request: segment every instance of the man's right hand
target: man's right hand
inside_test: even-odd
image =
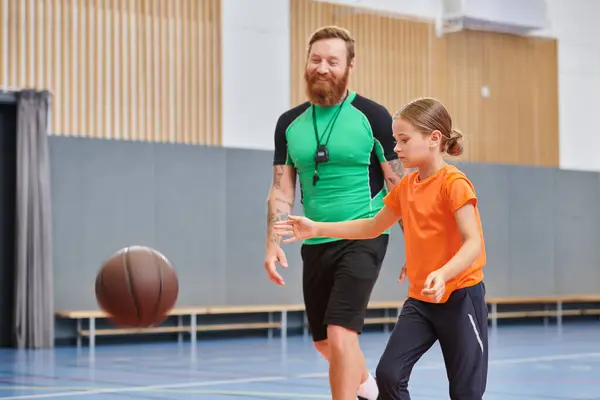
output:
[[[276,265],[278,261],[283,268],[288,268],[287,258],[283,250],[279,246],[275,246],[268,249],[267,250],[265,259],[264,264],[267,274],[270,280],[279,285],[284,286],[285,284],[283,278],[277,271]]]
[[[277,271],[277,262],[284,268],[288,266],[286,255],[280,246],[281,239],[274,233],[274,225],[277,221],[286,219],[293,207],[294,203],[297,173],[295,168],[289,165],[275,165],[273,171],[273,180],[267,201],[267,232],[266,254],[264,264],[267,274],[270,280],[279,285],[284,286],[285,284],[283,278]]]

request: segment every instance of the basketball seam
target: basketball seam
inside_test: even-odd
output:
[[[142,319],[138,301],[136,297],[131,274],[129,267],[129,248],[127,248],[124,253],[124,261],[123,263],[124,267],[125,275],[128,285],[127,285],[132,298],[137,315],[138,319],[138,323],[141,323]]]

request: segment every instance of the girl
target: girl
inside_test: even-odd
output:
[[[376,370],[376,374],[381,400],[410,400],[407,388],[413,365],[439,339],[449,380],[450,398],[454,400],[481,400],[486,388],[488,355],[487,324],[487,309],[482,269],[486,260],[482,229],[475,191],[469,179],[457,168],[444,162],[443,153],[455,156],[462,154],[462,134],[453,128],[450,114],[438,100],[424,97],[407,104],[394,115],[393,134],[396,141],[395,151],[405,168],[417,168],[402,179],[384,199],[385,206],[375,217],[336,223],[316,223],[304,217],[290,216],[288,220],[277,223],[275,229],[279,236],[289,236],[284,243],[321,236],[348,239],[365,239],[377,237],[401,219],[404,226],[406,264],[400,275],[401,281],[406,275],[410,283],[408,296]]]

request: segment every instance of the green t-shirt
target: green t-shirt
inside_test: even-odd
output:
[[[306,102],[282,114],[277,123],[275,133],[274,165],[290,165],[297,169],[301,190],[301,201],[304,208],[304,215],[315,221],[324,222],[338,222],[373,217],[383,206],[383,199],[387,192],[381,164],[398,158],[393,150],[395,145],[392,133],[392,117],[383,106],[350,90],[346,100],[340,104],[329,107],[313,106],[310,102]],[[315,158],[319,144],[326,147],[328,155],[327,161],[316,163]],[[313,244],[329,242],[337,239],[319,237],[306,240],[304,244]],[[314,184],[315,166],[319,179]],[[317,127],[319,143],[315,134],[314,121]]]

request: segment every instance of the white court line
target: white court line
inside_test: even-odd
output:
[[[293,379],[301,379],[324,378],[328,377],[328,373],[313,373],[311,374],[305,374],[286,376],[272,376],[249,378],[237,378],[226,380],[221,380],[202,382],[188,382],[172,384],[143,386],[120,388],[112,388],[92,390],[51,393],[0,397],[0,400],[33,399],[70,397],[75,396],[84,396],[102,394],[139,392],[150,391],[159,391],[163,389],[171,389],[216,386],[227,384],[234,384],[279,381]],[[488,365],[510,365],[551,361],[600,357],[600,352],[594,353],[580,353],[544,356],[519,358],[490,360]],[[429,370],[433,369],[444,368],[444,363],[433,363],[420,366],[416,364],[415,369],[422,370]]]

